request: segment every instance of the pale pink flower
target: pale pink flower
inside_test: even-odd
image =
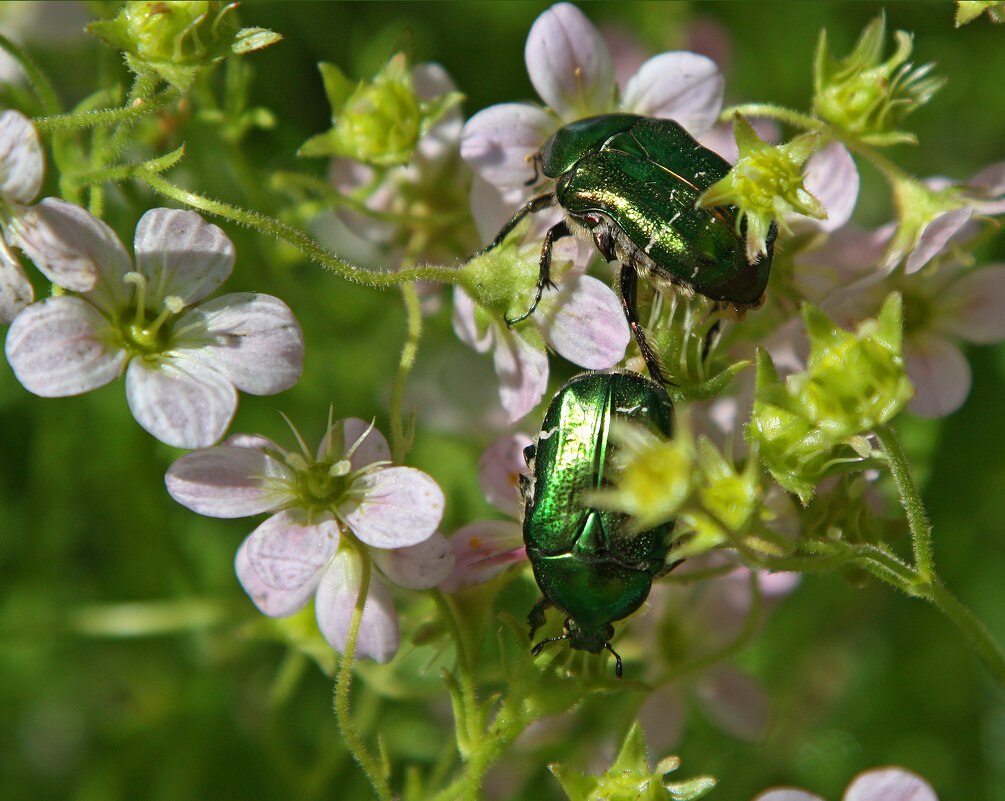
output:
[[[356,655],[387,663],[397,651],[400,633],[391,595],[385,581],[414,590],[436,586],[454,567],[450,544],[436,531],[445,505],[442,491],[430,476],[414,468],[390,465],[386,439],[364,421],[351,418],[329,425],[315,456],[301,443],[302,453],[287,451],[264,437],[238,435],[215,447],[192,451],[173,463],[166,476],[167,489],[175,500],[199,514],[230,519],[268,512],[273,513],[250,534],[239,549],[235,562],[238,579],[257,607],[269,617],[290,617],[314,598],[318,626],[327,643],[343,653],[360,586],[364,557],[374,565],[357,638]]]
[[[856,776],[846,789],[842,797],[842,801],[938,801],[935,791],[927,781],[909,770],[896,766],[870,769]],[[758,794],[753,801],[825,801],[821,796],[796,788],[774,788]]]
[[[16,377],[29,392],[45,397],[65,397],[96,389],[124,374],[127,400],[134,417],[151,434],[171,446],[190,448],[210,445],[224,434],[236,410],[239,390],[258,395],[274,394],[293,386],[301,374],[304,346],[303,335],[291,311],[279,298],[247,291],[205,300],[229,275],[234,265],[234,247],[223,231],[192,212],[162,208],[149,211],[138,222],[134,239],[135,266],[113,230],[81,207],[48,198],[17,219],[18,244],[37,264],[61,265],[97,275],[93,287],[79,296],[59,295],[31,304],[18,314],[7,333],[5,352]]]
[[[488,581],[512,564],[526,561],[526,554],[522,534],[523,498],[521,488],[521,476],[527,476],[528,470],[524,451],[534,441],[525,434],[516,433],[499,438],[486,450],[479,461],[478,470],[479,483],[488,502],[513,519],[476,521],[462,527],[450,539],[456,558],[454,570],[440,585],[441,591],[451,592]]]
[[[34,289],[19,260],[9,247],[21,248],[51,283],[74,291],[87,291],[93,288],[97,279],[97,271],[94,264],[84,256],[62,250],[53,251],[35,242],[29,232],[61,216],[86,214],[83,209],[57,198],[45,198],[36,206],[31,206],[41,189],[44,173],[44,159],[39,135],[28,118],[14,109],[0,113],[0,227],[3,235],[0,241],[0,323],[7,324],[34,299]]]

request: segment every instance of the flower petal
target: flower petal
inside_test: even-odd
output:
[[[681,694],[674,684],[670,683],[662,686],[650,693],[639,709],[636,716],[645,733],[646,747],[650,753],[670,753],[679,746],[687,713],[687,708]]]
[[[904,356],[906,371],[917,393],[907,406],[911,412],[923,417],[934,418],[948,415],[960,407],[966,399],[971,385],[971,372],[967,360],[957,346],[941,336],[926,334],[905,339]]]
[[[972,342],[983,344],[992,344],[1005,340],[1005,264],[988,265],[988,266],[969,273],[948,287],[939,300],[937,307],[938,320],[937,325],[939,330]]]
[[[133,416],[142,427],[162,442],[180,448],[198,448],[213,445],[225,432],[237,407],[237,393],[233,385],[216,371],[189,359],[175,358],[152,365],[138,358],[132,360],[126,372],[126,386],[127,400]]]
[[[137,268],[149,280],[148,299],[164,299],[170,296],[181,297],[186,306],[197,302],[211,293],[229,276],[233,268],[235,253],[233,244],[220,228],[204,221],[196,212],[164,208],[155,208],[145,213],[138,222],[135,233],[134,248]]]
[[[532,410],[542,398],[547,388],[549,368],[547,354],[531,345],[518,335],[508,330],[496,327],[497,341],[493,353],[495,370],[500,379],[500,400],[511,422],[515,422]]]
[[[215,298],[190,309],[179,317],[175,327],[181,330],[189,329],[191,333],[177,342],[190,359],[203,363],[225,377],[242,391],[257,395],[275,394],[293,386],[301,376],[304,351],[303,334],[291,310],[280,300],[268,295],[253,293],[234,293]]]
[[[391,582],[399,586],[416,590],[428,589],[436,586],[450,574],[455,564],[454,552],[449,541],[438,532],[434,534],[424,541],[408,547],[392,549],[375,549],[372,553],[374,562]]]
[[[513,563],[526,562],[526,551],[524,546],[521,525],[511,521],[488,520],[475,522],[464,526],[452,535],[449,540],[455,555],[454,568],[450,575],[440,583],[440,590],[451,593],[470,586],[487,582]]]
[[[967,206],[950,211],[938,216],[927,225],[921,234],[919,240],[905,261],[905,274],[910,275],[919,270],[944,249],[949,240],[961,229],[970,218],[973,211],[971,207]]]
[[[27,117],[17,110],[8,110],[0,114],[0,195],[9,202],[24,204],[31,203],[39,193],[44,175],[44,163],[41,142],[36,129]]]
[[[4,242],[0,239],[0,324],[9,325],[17,314],[34,300],[34,288],[16,256],[9,250]]]
[[[399,548],[423,542],[435,531],[442,517],[444,502],[444,495],[438,484],[424,472],[411,467],[389,467],[363,475],[352,484],[351,494],[360,500],[350,503],[340,510],[344,521],[362,542],[375,548]]]
[[[483,493],[489,503],[515,519],[519,519],[523,512],[523,500],[520,484],[520,474],[530,474],[524,453],[526,448],[534,442],[530,437],[522,433],[515,433],[498,438],[483,453],[478,464],[478,480]]]
[[[916,774],[901,767],[892,766],[868,770],[858,775],[846,789],[842,801],[938,801],[935,791],[928,782]]]
[[[706,672],[696,690],[707,713],[726,732],[742,740],[753,742],[763,737],[767,730],[769,719],[769,705],[763,689],[753,678],[727,665],[717,665]]]
[[[705,56],[684,51],[662,53],[646,61],[626,85],[621,104],[623,109],[645,116],[668,118],[675,120],[697,138],[709,132],[714,126],[722,106],[724,80],[715,62]]]
[[[18,380],[30,392],[43,397],[62,397],[80,394],[109,383],[120,374],[126,355],[122,350],[109,348],[100,333],[108,323],[94,307],[80,298],[65,295],[48,298],[25,308],[15,319],[8,330],[5,347],[7,359]]]
[[[479,334],[475,314],[475,303],[461,288],[455,287],[453,297],[453,309],[452,322],[454,330],[460,340],[480,353],[487,352],[493,343],[492,327],[487,326],[484,334]]]
[[[349,630],[360,587],[361,573],[360,557],[352,550],[344,549],[338,553],[322,576],[316,593],[316,612],[319,628],[326,641],[339,653],[344,653]],[[355,657],[371,659],[384,664],[392,659],[397,650],[400,638],[397,618],[389,590],[378,580],[371,578],[356,640]]]
[[[570,3],[558,3],[539,15],[529,31],[525,47],[525,60],[529,77],[540,97],[567,122],[595,114],[612,111],[616,88],[613,64],[602,36],[582,11]]]
[[[191,451],[180,458],[169,467],[165,477],[167,489],[174,500],[191,510],[204,515],[220,518],[236,518],[258,514],[275,508],[278,504],[275,496],[264,492],[263,481],[264,476],[286,473],[285,467],[257,448],[223,445]]]
[[[559,293],[542,302],[545,323],[541,332],[558,353],[570,361],[588,369],[606,369],[616,364],[623,358],[630,339],[630,331],[618,298],[612,289],[598,279],[584,275],[575,275],[562,282]]]
[[[262,583],[271,588],[287,592],[301,592],[305,586],[316,586],[319,573],[328,563],[339,547],[340,531],[337,521],[328,513],[319,521],[309,523],[306,514],[299,510],[284,510],[268,518],[248,537],[244,546],[249,563]]]
[[[86,292],[98,287],[99,280],[103,291],[96,296],[99,305],[122,296],[121,276],[131,268],[129,257],[115,232],[105,223],[80,206],[57,198],[45,198],[38,204],[26,210],[11,222],[11,242],[25,253],[48,279],[59,285],[75,291]]]
[[[475,173],[492,184],[501,187],[521,187],[535,175],[531,158],[558,125],[554,117],[542,108],[528,103],[505,103],[491,106],[477,113],[466,122],[461,132],[460,151],[462,157]]]
[[[804,790],[796,788],[775,788],[762,792],[755,797],[752,801],[826,801],[822,797]]]
[[[842,227],[848,222],[855,207],[859,190],[859,175],[854,161],[845,147],[837,142],[832,142],[812,155],[806,166],[805,189],[822,204],[828,215],[824,220],[816,220],[800,215],[792,215],[790,222],[798,220],[799,224],[809,224],[820,230],[830,232]]]
[[[976,189],[989,198],[976,204],[982,215],[995,215],[1005,213],[1005,160],[988,166],[973,176],[968,183],[969,187]]]

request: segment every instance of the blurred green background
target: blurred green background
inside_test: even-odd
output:
[[[78,398],[42,400],[23,391],[4,361],[0,370],[0,799],[364,799],[369,789],[342,746],[330,710],[331,683],[316,666],[257,636],[264,625],[233,577],[232,556],[254,522],[209,520],[189,513],[166,496],[162,474],[179,453],[154,441],[130,419],[121,382]],[[932,608],[873,583],[857,589],[836,576],[811,576],[774,611],[758,641],[739,660],[767,686],[775,715],[768,738],[754,745],[730,739],[697,713],[690,716],[681,746],[682,777],[709,772],[721,781],[709,798],[744,801],[773,783],[803,786],[834,800],[857,771],[889,763],[903,764],[930,780],[942,799],[1005,801],[1005,697],[955,632]],[[332,61],[353,77],[369,77],[397,47],[444,65],[466,96],[465,116],[493,103],[535,98],[522,61],[526,32],[547,3],[289,3],[244,3],[241,21],[281,32],[284,42],[245,59],[255,72],[251,103],[274,110],[278,127],[251,135],[243,158],[257,169],[303,169],[323,176],[324,164],[296,160],[296,146],[331,123],[315,62]],[[232,431],[260,432],[291,444],[277,411],[285,411],[311,442],[320,435],[330,403],[336,416],[374,416],[385,430],[388,387],[404,331],[398,298],[333,280],[277,244],[226,224],[239,258],[227,291],[257,289],[279,296],[293,307],[307,336],[305,381],[279,398],[243,398]],[[1005,347],[970,348],[974,387],[965,407],[944,421],[898,421],[934,525],[937,565],[948,585],[1005,644],[1005,414]],[[651,54],[716,41],[730,102],[750,100],[808,107],[817,32],[826,25],[833,52],[844,56],[882,4],[808,2],[634,3],[581,3],[598,26],[616,26]],[[906,119],[921,144],[893,149],[891,157],[911,171],[966,179],[984,165],[1005,158],[1005,29],[983,18],[955,31],[952,3],[893,3],[886,7],[888,28],[915,32],[915,63],[934,61],[950,81],[929,105]],[[404,686],[367,669],[356,709],[365,732],[382,731],[396,767],[433,762],[451,737],[449,706],[437,680],[439,661],[427,648],[410,658],[421,667],[431,662],[424,684]],[[473,479],[473,463],[497,431],[443,424],[421,407],[413,464],[431,471],[448,493],[444,532],[489,513]],[[560,737],[520,754],[521,768],[489,785],[515,781],[514,798],[562,798],[545,765],[560,759],[586,768],[589,750],[622,734],[627,708],[613,695],[590,700],[582,712],[591,734],[574,747]],[[69,108],[122,67],[118,55],[82,34],[53,44],[45,29],[22,34]],[[446,308],[427,322],[415,383],[467,381],[491,404],[496,391],[491,366],[455,341]],[[164,152],[186,140],[185,181],[208,194],[277,213],[274,199],[250,197],[227,153],[200,147],[198,126],[183,118],[164,134]],[[109,204],[109,221],[128,245],[138,215],[160,201],[132,185]],[[874,226],[889,218],[888,194],[877,176],[865,168],[856,220]],[[432,610],[414,594],[401,593],[399,607],[416,604],[416,618]],[[999,235],[981,259],[1005,261],[1005,243]],[[132,626],[158,628],[158,636],[127,636]]]

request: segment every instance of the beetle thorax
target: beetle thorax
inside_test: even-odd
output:
[[[564,634],[571,647],[580,650],[584,650],[591,653],[600,653],[609,643],[614,633],[613,625],[608,624],[601,627],[594,627],[584,626],[569,617],[564,624]]]

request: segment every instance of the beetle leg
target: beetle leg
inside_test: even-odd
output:
[[[517,318],[506,320],[508,326],[512,326],[526,319],[534,313],[541,299],[545,287],[556,288],[550,277],[550,271],[553,246],[555,242],[573,234],[567,223],[564,219],[548,230],[542,247],[539,270],[539,277],[537,285],[535,298],[529,310]]]
[[[655,355],[652,351],[646,339],[644,330],[638,319],[636,298],[638,275],[636,269],[632,266],[622,263],[620,274],[620,293],[625,317],[633,334],[649,372],[654,381],[663,384],[668,383]]]
[[[545,597],[541,597],[535,604],[529,613],[527,618],[530,628],[529,638],[533,639],[536,630],[542,626],[546,622],[545,610],[552,605]]]
[[[491,243],[478,251],[473,256],[481,255],[500,245],[515,227],[528,215],[538,212],[555,204],[556,200],[554,193],[547,193],[531,199],[520,208],[505,224]]]
[[[535,657],[539,655],[546,644],[568,639],[568,634],[562,634],[564,635],[544,639],[533,647],[530,652],[530,655]]]
[[[604,648],[614,655],[616,662],[616,666],[615,671],[616,675],[619,679],[622,678],[623,673],[622,666],[622,661],[620,655],[614,650],[609,642],[604,642]]]

